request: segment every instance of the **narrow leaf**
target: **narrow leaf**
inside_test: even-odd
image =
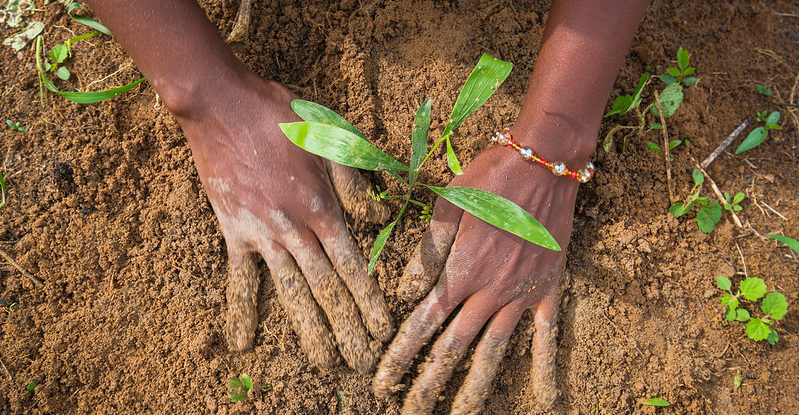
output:
[[[414,126],[412,134],[412,144],[411,169],[416,170],[420,168],[426,154],[431,113],[431,100],[427,99],[422,104],[417,112],[414,121]],[[417,175],[416,171],[410,172],[410,182],[414,183]]]
[[[775,239],[783,243],[793,250],[797,253],[799,253],[799,241],[782,235],[773,234],[769,234],[768,237]]]
[[[658,153],[661,153],[662,151],[660,147],[658,145],[651,141],[647,141],[646,144],[646,146],[649,150],[654,151]]]
[[[50,91],[58,94],[70,101],[81,104],[91,104],[96,103],[115,97],[124,93],[136,86],[145,81],[145,77],[138,80],[122,86],[102,91],[83,92],[67,91],[61,91],[48,79],[42,74],[41,78],[45,88]]]
[[[447,161],[449,168],[457,175],[462,175],[463,173],[462,168],[461,170],[460,164],[454,152],[450,139],[446,139],[446,143]]]
[[[378,259],[387,241],[397,222],[397,219],[386,226],[378,235],[375,241],[372,251],[370,255],[370,260],[368,266],[368,273],[371,274]]]
[[[652,397],[654,398],[649,398],[643,403],[646,405],[651,406],[662,407],[666,407],[670,405],[670,403],[666,400],[662,398],[656,397]]]
[[[754,88],[758,91],[757,92],[765,96],[771,96],[772,92],[771,93],[770,89],[765,86],[760,84],[756,84]]]
[[[291,107],[298,116],[305,121],[312,122],[317,122],[330,125],[347,130],[360,137],[366,141],[366,136],[361,132],[342,116],[331,110],[317,103],[299,99],[296,99],[291,101]]]
[[[761,308],[764,313],[769,314],[776,320],[780,320],[787,312],[788,305],[784,295],[778,292],[770,292],[764,299],[761,305]]]
[[[634,91],[633,100],[628,111],[631,109],[639,106],[641,102],[642,98],[643,89],[649,79],[649,74],[650,73],[646,72],[639,77],[639,81]]]
[[[673,140],[669,141],[669,148],[670,150],[673,149],[678,146],[682,143],[682,140]]]
[[[767,292],[767,287],[765,283],[762,279],[755,277],[750,277],[741,281],[739,288],[742,295],[747,299],[751,301],[755,301],[761,298]]]
[[[331,125],[318,122],[295,122],[278,124],[284,133],[294,144],[307,151],[340,164],[367,170],[396,172],[397,171],[408,171],[409,168],[385,153],[361,137],[348,130]]]
[[[492,95],[509,74],[513,66],[510,62],[506,62],[495,58],[487,54],[483,54],[461,90],[455,104],[448,123],[441,136],[446,136],[457,128]]]
[[[731,287],[731,280],[728,278],[724,276],[719,276],[717,279],[717,285],[720,289],[725,290],[729,290]]]
[[[550,250],[558,251],[562,250],[558,244],[543,225],[518,205],[500,196],[480,190],[466,187],[441,187],[425,185],[439,195],[478,218],[490,224]]]
[[[68,6],[67,11],[68,15],[80,23],[100,32],[106,35],[111,36],[111,34],[107,27],[95,21],[90,17],[74,16],[73,11],[81,7],[78,2],[73,2]]]

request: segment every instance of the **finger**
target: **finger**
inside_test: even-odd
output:
[[[226,291],[227,304],[228,306],[225,331],[229,346],[235,350],[242,351],[251,347],[253,342],[257,325],[257,296],[259,284],[259,278],[254,258],[242,248],[228,245],[229,269],[229,279]]]
[[[426,361],[421,367],[421,373],[414,381],[412,387],[406,396],[402,412],[406,414],[422,414],[431,413],[434,408],[440,394],[449,380],[455,368],[459,364],[473,340],[497,308],[496,303],[486,296],[472,296],[465,303],[463,307],[434,345]]]
[[[310,288],[290,254],[281,246],[274,242],[270,242],[268,246],[262,249],[263,255],[271,274],[280,302],[286,311],[299,338],[301,347],[308,356],[311,363],[319,367],[329,368],[339,363],[339,355],[336,349],[333,336],[325,323],[325,316],[313,297]]]
[[[381,343],[370,339],[351,294],[345,285],[334,270],[329,260],[316,240],[315,235],[305,235],[301,240],[306,241],[302,246],[289,247],[307,281],[314,298],[324,311],[336,340],[340,351],[349,366],[361,372],[368,372],[372,370],[377,362],[381,349]],[[307,242],[312,238],[314,243]]]
[[[470,370],[456,397],[451,411],[451,415],[472,414],[477,414],[481,412],[485,401],[491,389],[491,384],[497,373],[504,356],[509,340],[515,329],[522,314],[519,304],[521,300],[516,300],[516,302],[506,305],[491,318],[482,337],[477,346],[474,353]]]
[[[429,228],[423,235],[404,271],[399,286],[399,294],[402,299],[409,302],[415,302],[429,291],[435,282],[435,278],[439,276],[445,264],[457,232],[462,213],[461,209],[442,198],[438,198]]]
[[[387,205],[382,204],[375,200],[369,195],[368,190],[371,189],[371,185],[357,170],[331,161],[325,160],[325,164],[335,190],[342,205],[345,210],[358,219],[373,223],[383,223],[388,220],[390,214],[390,210]]]
[[[555,362],[557,343],[557,330],[556,321],[558,298],[554,297],[547,297],[536,307],[534,320],[536,329],[533,339],[533,348],[532,387],[539,406],[544,410],[548,410],[553,406],[557,396],[557,387],[555,375]]]
[[[322,242],[325,251],[332,261],[338,274],[344,282],[352,295],[360,311],[362,319],[371,335],[382,342],[390,340],[393,329],[392,319],[383,294],[378,285],[376,280],[367,274],[367,264],[358,247],[341,221],[336,221],[335,223],[317,230],[317,234]]]
[[[447,287],[445,274],[442,274],[440,281],[400,327],[399,331],[379,364],[373,383],[373,390],[378,397],[385,398],[404,387],[399,382],[407,371],[415,355],[433,335],[444,321],[465,296],[462,292]]]

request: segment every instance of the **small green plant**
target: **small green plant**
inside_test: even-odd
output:
[[[708,196],[700,196],[705,177],[699,169],[694,169],[692,174],[694,185],[688,198],[683,202],[676,203],[669,208],[669,212],[678,218],[690,211],[695,206],[700,206],[696,216],[696,221],[700,230],[706,233],[711,233],[714,229],[716,224],[720,221],[722,214],[722,206],[715,200],[710,201]]]
[[[400,199],[404,202],[396,218],[379,233],[371,253],[367,272],[371,272],[393,229],[410,204],[422,207],[421,215],[427,220],[432,207],[413,198],[413,191],[418,187],[426,188],[482,220],[540,246],[557,251],[561,250],[556,241],[540,223],[522,208],[510,201],[495,194],[467,187],[440,187],[418,182],[419,172],[423,165],[442,144],[446,144],[446,154],[448,166],[456,174],[462,174],[460,164],[455,155],[451,141],[451,137],[456,128],[460,125],[489,98],[510,73],[513,65],[484,54],[479,61],[461,90],[441,137],[427,151],[431,112],[431,99],[424,100],[415,117],[412,135],[412,154],[409,166],[398,161],[367,141],[365,135],[345,119],[328,108],[308,101],[294,100],[291,105],[295,113],[305,121],[279,124],[288,139],[298,146],[314,154],[346,166],[375,171],[386,171],[402,183],[405,190],[402,194],[392,195],[379,189],[369,194],[378,200]],[[402,177],[407,173],[408,180]]]
[[[730,279],[721,275],[717,279],[717,287],[725,291],[721,299],[721,304],[728,306],[724,317],[729,321],[747,322],[746,333],[749,338],[756,341],[766,340],[773,346],[779,338],[777,331],[772,327],[776,320],[781,320],[786,313],[788,305],[784,296],[781,292],[774,291],[766,295],[767,287],[763,279],[752,277],[746,278],[740,282],[738,291],[733,295],[732,290],[732,283]],[[764,315],[758,318],[752,317],[749,311],[739,306],[742,298],[755,303],[762,298],[761,309]]]
[[[32,381],[26,386],[26,390],[30,393],[34,393],[35,389],[38,385],[36,382]]]
[[[738,212],[742,210],[742,208],[739,204],[745,197],[745,193],[741,192],[736,193],[732,198],[728,192],[724,192],[724,196],[725,200],[724,209],[733,211]]]
[[[771,112],[769,115],[766,110],[761,112],[757,113],[757,120],[765,124],[752,130],[736,149],[735,154],[739,154],[757,146],[764,142],[768,136],[768,132],[771,130],[781,130],[782,128],[777,122],[779,121],[781,114],[777,111]]]
[[[735,376],[734,375],[733,383],[734,389],[738,389],[741,386],[742,382],[742,377],[740,369],[738,369]]]
[[[765,96],[771,96],[772,94],[771,90],[767,87],[761,84],[756,84],[755,87],[756,91],[761,94]]]
[[[5,183],[4,176],[2,172],[0,172],[0,208],[4,207],[6,203],[6,188]]]
[[[668,75],[659,75],[659,78],[666,84],[682,83],[683,85],[688,86],[695,85],[698,81],[698,79],[694,77],[688,77],[695,71],[694,67],[689,66],[690,55],[689,52],[681,47],[678,48],[677,55],[678,68],[670,67],[666,69]]]
[[[799,254],[799,241],[782,235],[772,234],[767,235],[767,236],[783,243],[786,245],[798,254]]]
[[[10,128],[13,131],[20,132],[24,132],[26,131],[26,127],[22,125],[19,121],[13,121],[7,118],[6,123]]]
[[[228,395],[232,402],[237,402],[245,398],[250,390],[253,386],[253,381],[246,373],[242,373],[240,377],[236,377],[229,379],[228,384]]]
[[[651,141],[646,141],[646,145],[649,150],[662,154],[662,150],[659,145]],[[682,144],[682,140],[669,140],[669,150],[672,150],[681,144]],[[670,156],[670,161],[674,161],[674,158]]]
[[[342,389],[337,389],[337,396],[339,400],[339,404],[338,411],[340,412],[344,412],[346,408],[347,402],[346,397]]]
[[[648,398],[644,403],[645,405],[659,407],[666,407],[670,405],[670,403],[665,399],[657,397],[651,397],[653,398]]]

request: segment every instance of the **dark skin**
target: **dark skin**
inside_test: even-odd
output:
[[[347,231],[340,206],[365,219],[377,222],[387,219],[387,209],[366,197],[367,184],[352,170],[305,153],[285,139],[276,124],[297,120],[288,105],[294,95],[276,83],[262,80],[236,59],[197,5],[191,0],[154,1],[86,0],[123,45],[181,125],[191,147],[200,178],[217,215],[227,244],[231,267],[226,334],[232,347],[241,350],[251,346],[257,321],[255,310],[258,281],[253,255],[260,254],[267,263],[281,302],[293,323],[303,349],[314,364],[329,368],[342,356],[351,367],[370,372],[379,357],[381,344],[392,336],[392,324],[383,296],[374,280],[367,276],[365,261]],[[510,338],[524,310],[531,309],[535,315],[533,386],[543,407],[550,407],[556,398],[554,362],[556,313],[560,295],[559,282],[570,235],[578,183],[526,162],[508,148],[492,148],[477,157],[452,184],[491,191],[518,203],[539,220],[560,244],[562,252],[548,251],[482,222],[445,201],[438,199],[429,230],[423,237],[401,280],[401,292],[410,301],[426,296],[401,327],[379,365],[374,382],[375,393],[382,398],[401,388],[400,382],[418,352],[459,304],[463,306],[435,343],[405,399],[403,413],[430,413],[457,365],[482,329],[469,373],[453,405],[452,413],[472,413],[481,410]],[[600,121],[612,84],[648,2],[640,0],[588,1],[554,0],[549,16],[545,35],[525,101],[512,132],[516,140],[548,159],[562,161],[572,169],[582,168],[594,150]]]

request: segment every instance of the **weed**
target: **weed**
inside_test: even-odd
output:
[[[735,376],[734,375],[733,383],[734,389],[738,389],[741,386],[742,382],[742,377],[740,369],[738,369]]]
[[[739,154],[761,144],[768,136],[768,131],[773,130],[782,130],[781,126],[777,124],[780,118],[780,114],[777,110],[767,115],[767,111],[763,111],[758,113],[757,114],[757,121],[765,124],[764,125],[756,128],[749,133],[736,150],[734,154]]]
[[[447,164],[455,174],[462,174],[460,164],[455,155],[451,142],[451,136],[457,127],[489,98],[510,73],[513,65],[484,54],[468,78],[457,99],[447,124],[441,136],[427,152],[431,112],[431,99],[424,100],[415,117],[412,138],[412,153],[410,166],[403,164],[368,142],[363,134],[344,118],[327,108],[309,101],[297,100],[292,101],[292,109],[305,121],[279,124],[288,139],[298,146],[316,155],[347,166],[374,171],[386,171],[402,183],[406,191],[398,195],[390,195],[384,191],[370,192],[371,196],[379,200],[399,199],[404,202],[396,218],[379,233],[372,250],[368,267],[370,274],[395,225],[411,203],[422,208],[422,216],[427,220],[430,214],[430,206],[412,198],[413,191],[421,185],[485,222],[516,235],[526,240],[549,249],[559,251],[560,247],[546,229],[525,210],[509,200],[485,191],[466,187],[440,187],[418,182],[419,172],[425,163],[442,144],[446,144]],[[408,174],[407,182],[403,177],[403,172]]]
[[[4,176],[2,172],[0,172],[0,208],[4,207],[6,203],[6,189]]]
[[[739,204],[745,197],[745,193],[741,192],[736,193],[732,198],[727,192],[724,192],[724,196],[725,200],[724,209],[727,210],[732,210],[738,212],[742,210],[742,208]]]
[[[767,287],[763,279],[752,277],[746,278],[739,283],[739,289],[734,295],[731,290],[732,284],[730,279],[720,275],[717,279],[717,286],[726,292],[721,299],[721,304],[728,306],[724,317],[729,321],[747,322],[746,333],[749,338],[756,341],[767,340],[772,346],[780,339],[777,332],[772,326],[776,320],[780,320],[786,314],[788,305],[784,296],[781,292],[774,291],[766,295]],[[740,307],[741,298],[756,303],[759,299],[763,298],[760,308],[765,315],[758,318],[752,316],[748,310]]]
[[[763,85],[759,84],[756,84],[755,87],[756,91],[761,94],[765,96],[771,96],[772,94],[771,90],[767,87]]]
[[[704,176],[699,169],[694,169],[692,174],[694,185],[688,198],[683,202],[676,203],[669,208],[669,212],[678,218],[691,210],[695,206],[700,206],[696,216],[696,221],[700,230],[706,233],[712,232],[716,224],[720,221],[722,214],[722,207],[716,200],[710,201],[709,197],[700,195],[704,180]]]
[[[766,235],[783,243],[789,247],[794,251],[799,254],[799,241],[782,235],[772,234]]]
[[[242,373],[240,378],[236,377],[229,379],[228,384],[228,395],[232,402],[237,402],[245,398],[250,390],[253,386],[253,381],[246,373]]]
[[[643,403],[646,405],[651,406],[662,407],[666,407],[670,405],[670,403],[665,399],[657,397],[651,397],[653,398],[649,398]]]
[[[646,145],[649,150],[662,154],[662,150],[659,145],[651,141],[646,141]],[[681,144],[682,144],[682,140],[669,140],[669,150],[672,150]],[[670,161],[674,161],[674,158],[670,156]]]
[[[695,85],[698,81],[698,79],[694,77],[689,77],[695,70],[695,68],[689,66],[689,62],[690,56],[689,52],[681,47],[679,47],[677,54],[678,68],[670,67],[666,69],[668,75],[659,75],[660,80],[668,85],[670,84],[681,83],[686,86]]]
[[[32,381],[26,386],[26,390],[30,393],[34,393],[35,389],[38,385],[36,382]]]
[[[25,127],[18,121],[13,121],[7,118],[6,123],[10,128],[13,131],[20,132],[24,132],[26,131],[26,127]]]
[[[346,408],[347,402],[346,397],[342,389],[337,389],[337,396],[340,404],[338,408],[339,413],[340,412],[344,412]]]

